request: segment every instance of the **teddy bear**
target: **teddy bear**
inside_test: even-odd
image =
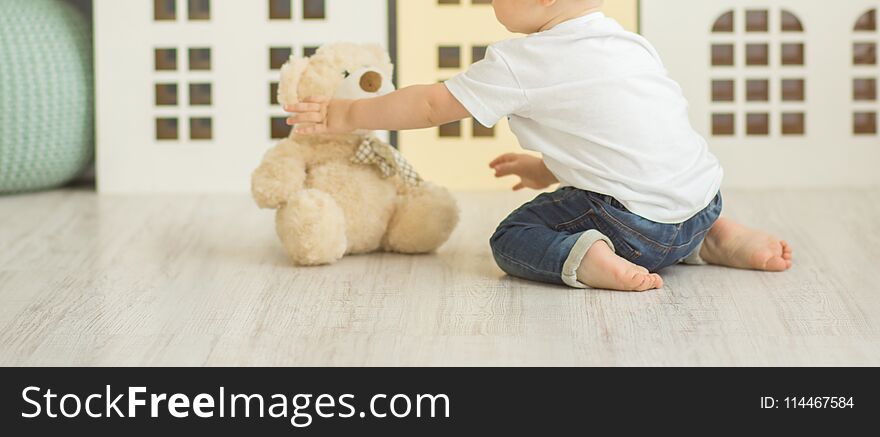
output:
[[[298,135],[292,130],[291,135],[266,153],[260,166],[252,175],[252,194],[259,208],[276,210],[276,230],[286,253],[295,265],[310,266],[333,264],[348,255],[385,251],[406,254],[420,254],[433,252],[446,242],[458,223],[459,211],[453,196],[445,189],[423,180],[397,150],[370,132],[360,131],[345,135]],[[378,45],[338,43],[323,46],[311,57],[301,58],[293,57],[282,67],[277,99],[281,105],[293,104],[312,96],[328,96],[341,99],[357,99],[381,96],[394,90],[392,79],[393,66],[387,52]]]

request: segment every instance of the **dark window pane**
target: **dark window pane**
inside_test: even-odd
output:
[[[717,102],[731,102],[735,100],[735,81],[731,80],[714,80],[712,83],[712,101]]]
[[[461,137],[461,122],[457,121],[452,123],[446,124],[439,127],[439,136],[445,138],[457,137]]]
[[[279,105],[278,96],[279,83],[275,82],[274,82],[270,84],[269,94],[270,92],[270,98],[269,100],[271,105]]]
[[[306,19],[326,19],[326,0],[303,0],[303,17]]]
[[[867,79],[854,79],[853,99],[857,101],[877,101],[877,80],[873,78]]]
[[[279,70],[284,64],[288,62],[292,54],[292,48],[286,47],[283,48],[275,47],[270,49],[270,70]]]
[[[486,55],[487,50],[487,46],[474,46],[472,49],[472,62],[475,63],[480,61],[484,59]]]
[[[189,48],[189,69],[192,71],[208,71],[212,69],[212,52],[210,48]]]
[[[213,137],[212,118],[190,118],[190,139],[195,140],[211,140]]]
[[[288,137],[291,133],[292,127],[286,124],[286,117],[273,117],[270,121],[270,131],[272,139],[283,139]]]
[[[858,135],[870,135],[877,134],[877,112],[859,112],[854,114],[854,133]]]
[[[269,19],[292,19],[292,4],[291,0],[269,0]]]
[[[461,51],[460,47],[448,46],[438,47],[438,64],[439,68],[461,68]]]
[[[769,80],[747,80],[747,101],[762,101],[764,102],[769,101],[770,91]]]
[[[746,53],[747,57],[746,61],[747,65],[764,66],[769,64],[769,46],[766,44],[747,44],[746,49]]]
[[[770,127],[770,119],[769,114],[747,114],[747,135],[769,135]]]
[[[480,138],[495,137],[495,129],[486,127],[479,123],[477,120],[473,119],[472,122],[473,137]]]
[[[319,47],[315,46],[308,46],[303,48],[304,57],[310,57],[316,54]]]
[[[735,118],[734,114],[713,114],[712,119],[712,134],[716,136],[725,136],[734,135],[735,131]]]
[[[158,118],[156,121],[156,139],[161,141],[170,140],[178,140],[178,120],[175,118]]]
[[[782,101],[805,101],[805,81],[802,79],[786,79],[782,81]]]
[[[860,17],[857,21],[855,27],[855,31],[877,31],[877,22],[876,17],[877,13],[876,9],[867,12]]]
[[[730,44],[714,44],[712,47],[712,66],[734,66],[734,45]]]
[[[854,43],[854,65],[876,65],[876,43]]]
[[[782,113],[782,131],[783,135],[804,135],[806,130],[805,117],[805,113]]]
[[[769,14],[767,10],[750,10],[746,12],[746,30],[749,32],[767,32],[769,29]]]
[[[801,22],[797,16],[792,13],[788,11],[782,11],[782,32],[801,32],[804,30]]]
[[[782,45],[782,65],[805,65],[805,48],[803,43],[787,43]]]
[[[155,88],[156,100],[156,106],[174,106],[178,105],[178,84],[157,84]]]
[[[158,71],[173,71],[177,70],[177,49],[155,49],[155,69]]]
[[[734,31],[734,11],[729,11],[718,18],[714,24],[712,31],[716,33],[728,33]]]
[[[190,96],[190,106],[208,106],[212,105],[212,86],[209,82],[204,84],[190,84],[189,90]]]
[[[211,4],[210,0],[188,0],[189,14],[189,20],[211,20]]]
[[[154,0],[154,20],[159,21],[171,21],[176,20],[176,0]]]

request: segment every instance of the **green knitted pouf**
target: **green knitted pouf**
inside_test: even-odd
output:
[[[0,0],[0,193],[28,191],[57,187],[77,176],[91,161],[94,153],[93,136],[93,84],[91,50],[91,30],[85,16],[64,0]]]

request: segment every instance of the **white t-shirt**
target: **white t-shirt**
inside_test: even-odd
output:
[[[657,52],[647,40],[622,28],[617,22],[601,13],[594,13],[559,24],[550,30],[498,43],[488,49],[485,59],[472,65],[469,70],[446,82],[448,89],[481,124],[492,127],[507,115],[512,130],[523,148],[542,153],[548,167],[563,185],[613,196],[632,212],[655,222],[680,223],[687,221],[708,206],[720,190],[724,173],[717,159],[709,150],[706,140],[693,129],[688,119],[688,104],[679,85],[670,78]]]

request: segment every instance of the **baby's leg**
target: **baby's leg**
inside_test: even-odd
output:
[[[661,278],[615,254],[611,240],[595,228],[590,214],[584,212],[594,209],[590,197],[564,190],[556,193],[546,194],[517,210],[500,225],[490,242],[497,264],[509,275],[526,279],[581,288],[588,287],[624,291],[644,291],[662,287],[663,282]]]
[[[710,264],[736,268],[776,272],[785,271],[791,268],[793,263],[793,252],[788,243],[766,233],[748,228],[732,220],[721,218],[716,222],[707,235],[700,253],[703,260]]]

